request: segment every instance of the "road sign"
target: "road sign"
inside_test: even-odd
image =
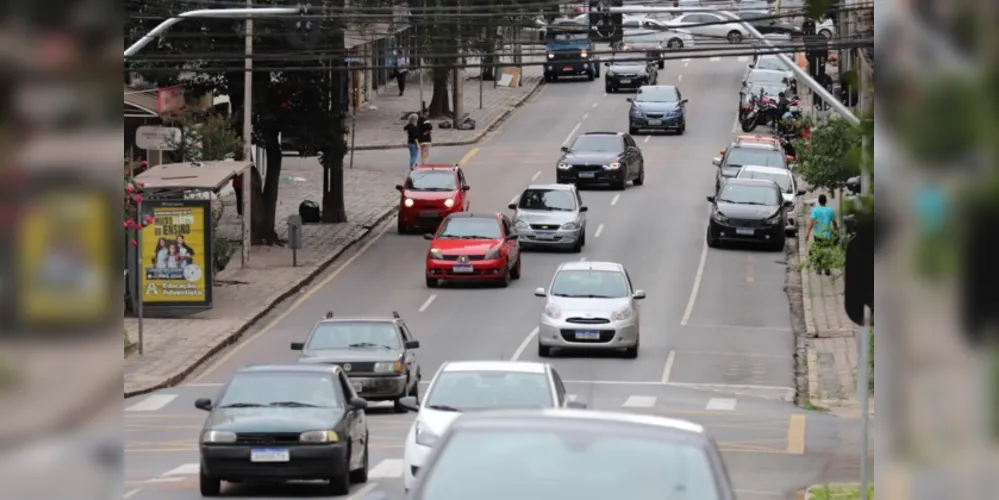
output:
[[[175,127],[149,126],[141,126],[136,129],[136,146],[144,150],[171,151],[176,149],[176,145],[181,141],[182,133],[180,129]]]

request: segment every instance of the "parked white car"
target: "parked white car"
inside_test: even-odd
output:
[[[828,39],[833,38],[836,32],[836,28],[831,18],[826,17],[823,20],[816,22],[816,33],[821,35]]]
[[[705,12],[696,12],[694,13],[685,13],[663,23],[671,28],[685,30],[699,37],[717,40],[727,40],[731,43],[740,43],[748,34],[741,24],[732,22],[727,18],[715,13]]]
[[[651,31],[655,32],[662,45],[670,49],[674,49],[689,48],[695,46],[694,37],[690,31],[683,29],[676,29],[669,26],[663,21],[646,17],[625,16],[622,20],[622,26],[625,30],[646,32]]]

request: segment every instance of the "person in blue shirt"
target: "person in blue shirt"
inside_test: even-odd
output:
[[[808,232],[812,234],[812,249],[823,246],[830,245],[835,243],[836,230],[838,229],[835,210],[827,206],[828,201],[825,194],[820,194],[818,198],[818,204],[812,208],[810,214]],[[822,272],[826,275],[831,275],[830,269],[823,269]]]

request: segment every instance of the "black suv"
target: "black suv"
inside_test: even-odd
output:
[[[640,149],[630,135],[618,132],[587,132],[576,137],[571,145],[562,147],[563,154],[557,165],[556,178],[558,183],[574,183],[578,185],[583,183],[608,184],[619,190],[624,190],[628,181],[632,181],[637,186],[644,184],[644,160]]]
[[[323,320],[317,323],[305,343],[296,342],[291,344],[291,350],[303,351],[298,363],[334,364],[340,366],[348,377],[355,392],[362,398],[372,401],[394,400],[396,411],[400,413],[407,411],[399,403],[399,399],[409,396],[418,397],[419,385],[422,375],[416,352],[420,343],[414,340],[408,328],[397,312],[393,312],[392,317],[334,317],[333,312],[328,312]]]
[[[713,196],[708,196],[707,200],[713,204],[706,236],[707,245],[712,248],[719,247],[723,241],[738,241],[762,243],[774,251],[780,251],[784,249],[787,232],[787,209],[793,203],[784,200],[778,185],[773,180],[751,179],[732,179],[725,182],[721,189]]]
[[[644,52],[632,51],[614,52],[609,62],[605,63],[607,67],[605,74],[605,92],[610,93],[615,92],[621,89],[630,88],[638,89],[642,86],[655,84],[658,79],[658,70],[655,62]]]

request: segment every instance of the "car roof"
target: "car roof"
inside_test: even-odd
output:
[[[623,136],[623,132],[609,131],[588,131],[581,134],[581,136],[586,135],[608,135]]]
[[[585,270],[608,271],[613,271],[624,272],[624,266],[618,263],[602,261],[571,261],[561,264],[558,268],[559,271],[566,270]]]
[[[643,89],[672,89],[676,90],[678,87],[675,85],[671,85],[667,84],[665,85],[644,85],[640,86],[638,92],[641,93]]]
[[[237,374],[244,373],[305,373],[328,374],[339,369],[337,365],[321,364],[267,364],[265,365],[251,365],[242,367],[236,371]]]
[[[745,185],[764,185],[769,187],[776,185],[773,180],[757,179],[741,178],[737,177],[735,178],[731,178],[726,181],[726,184]]]
[[[769,69],[763,68],[753,68],[747,76],[747,80],[752,77],[753,74],[760,73],[780,73],[782,76],[786,76],[786,71],[784,70]]]
[[[750,145],[754,144],[765,145],[771,145],[775,147],[779,147],[780,143],[778,139],[774,137],[770,137],[759,135],[740,135],[735,139],[735,144],[740,145]]]
[[[471,212],[456,212],[449,215],[448,218],[481,218],[498,219],[500,215],[499,213],[493,213]]]
[[[519,361],[493,361],[464,361],[446,362],[441,369],[442,372],[461,372],[484,371],[498,371],[528,373],[543,374],[547,372],[547,363]]]
[[[613,424],[629,427],[643,427],[647,429],[678,432],[693,436],[705,436],[704,426],[688,421],[645,414],[557,408],[557,409],[523,410],[499,410],[476,413],[469,413],[456,420],[453,427],[490,427],[498,425],[523,424],[533,422],[539,423],[592,424],[602,425]]]
[[[453,171],[459,167],[457,165],[449,164],[417,164],[413,170],[435,170],[442,171],[446,170]]]
[[[531,184],[526,187],[524,191],[531,190],[550,190],[571,191],[576,189],[575,184]]]
[[[741,168],[739,175],[740,175],[744,172],[755,172],[779,175],[786,175],[790,176],[791,174],[789,170],[779,167],[764,166],[754,165],[746,165]]]
[[[398,321],[401,319],[394,317],[372,316],[339,316],[320,320],[317,324],[331,324],[349,322],[353,323],[360,322],[387,323],[393,323]]]

